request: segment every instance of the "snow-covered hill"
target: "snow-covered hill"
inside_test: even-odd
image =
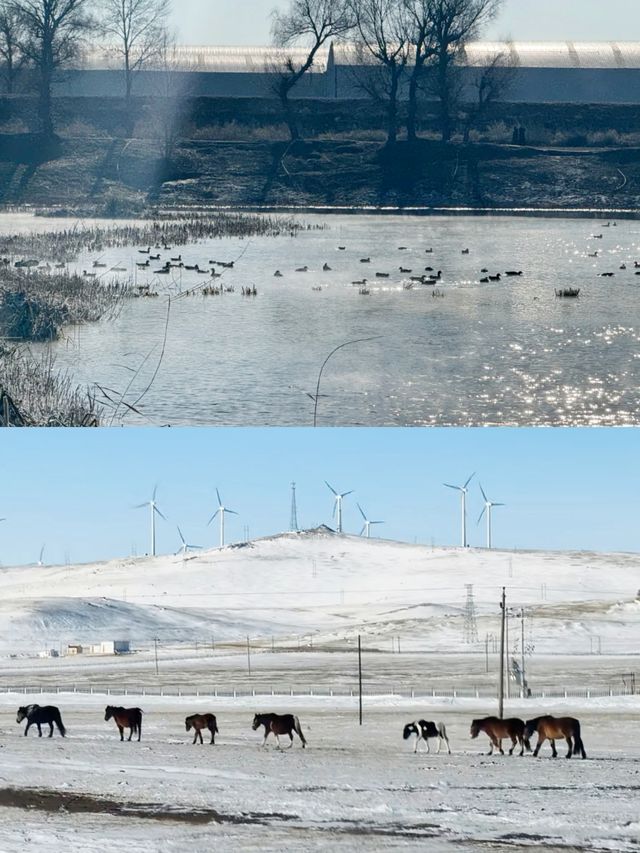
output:
[[[479,639],[498,630],[500,588],[506,586],[509,607],[526,607],[536,627],[537,651],[587,652],[596,640],[610,652],[640,652],[640,555],[443,549],[336,534],[324,527],[313,531],[269,537],[246,544],[181,556],[133,558],[78,566],[13,568],[0,570],[0,651],[19,654],[60,643],[126,638],[142,644],[155,636],[187,642],[214,633],[219,640],[312,633],[327,640],[358,630],[383,636],[401,631],[405,641],[421,648],[452,650],[462,645],[466,584],[473,584]]]

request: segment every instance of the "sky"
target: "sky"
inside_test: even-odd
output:
[[[211,547],[218,545],[217,520],[206,526],[216,507],[216,486],[227,506],[240,514],[227,517],[227,541],[242,541],[248,528],[250,538],[279,533],[289,529],[291,482],[296,481],[300,527],[332,524],[332,498],[325,479],[338,491],[355,490],[344,502],[344,531],[358,534],[363,524],[355,502],[359,502],[372,520],[384,520],[373,532],[386,538],[437,545],[460,545],[460,504],[458,492],[445,488],[442,483],[462,484],[475,472],[469,491],[468,524],[470,545],[484,545],[484,526],[475,524],[482,507],[479,481],[490,500],[507,504],[494,510],[494,547],[573,550],[638,551],[639,545],[640,430],[608,429],[220,429],[128,429],[100,430],[4,430],[2,437],[2,486],[0,504],[0,561],[4,566],[36,563],[45,544],[44,563],[88,562],[149,551],[149,511],[134,506],[150,499],[156,484],[158,505],[169,521],[157,520],[158,553],[174,553],[180,545],[175,525],[179,524],[190,543]]]
[[[577,41],[602,40],[631,40],[640,38],[640,28],[629,30],[630,10],[638,4],[637,0],[515,0],[504,0],[503,11],[485,34],[487,38],[512,38],[516,40],[573,40]],[[286,0],[178,0],[174,0],[172,22],[180,42],[188,44],[233,45],[257,45],[269,43],[270,13],[274,7],[284,9],[288,7]]]

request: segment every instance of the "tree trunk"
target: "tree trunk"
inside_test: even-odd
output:
[[[393,67],[392,72],[391,86],[389,91],[388,122],[387,145],[393,145],[397,142],[398,126],[398,100],[399,74],[397,68]]]
[[[289,99],[289,91],[291,87],[287,85],[288,81],[284,81],[279,90],[280,100],[284,114],[285,121],[287,125],[292,143],[300,139],[300,134],[294,110]]]
[[[415,142],[417,138],[417,102],[419,67],[415,64],[409,83],[407,121],[407,135],[409,142]]]
[[[438,69],[438,91],[440,103],[440,121],[442,141],[449,142],[452,134],[451,119],[451,110],[448,71],[448,66],[446,62],[441,62]]]
[[[54,130],[52,116],[51,93],[52,74],[50,69],[42,69],[40,77],[40,86],[38,108],[38,115],[41,132],[46,138],[51,139],[54,135]]]

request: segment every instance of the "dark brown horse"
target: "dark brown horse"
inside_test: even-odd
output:
[[[203,714],[196,714],[186,717],[185,721],[186,731],[189,732],[193,727],[195,731],[193,742],[195,744],[199,738],[201,744],[203,743],[202,730],[207,728],[211,733],[211,744],[215,744],[215,734],[219,731],[217,726],[216,715],[209,713]]]
[[[306,745],[306,740],[303,734],[298,717],[296,715],[288,714],[280,715],[272,713],[265,714],[255,714],[252,725],[253,731],[257,730],[261,725],[266,729],[262,746],[266,745],[267,737],[272,732],[276,737],[278,748],[280,748],[279,735],[288,735],[291,741],[290,748],[293,746],[293,731],[299,736],[303,749]]]
[[[137,733],[137,737],[138,743],[141,739],[141,734],[142,710],[139,708],[128,708],[111,706],[107,706],[105,712],[105,722],[113,718],[120,733],[120,740],[124,741],[124,729],[129,727],[130,731],[128,741],[131,741],[134,734]]]
[[[473,720],[470,729],[470,736],[475,739],[481,731],[487,734],[491,742],[491,748],[488,754],[492,754],[495,746],[499,750],[500,754],[504,754],[501,743],[502,739],[509,738],[512,742],[512,748],[508,751],[511,756],[519,742],[521,749],[519,755],[523,756],[526,743],[524,737],[525,724],[523,720],[516,718],[502,719],[495,717],[485,717],[487,718]]]
[[[555,739],[565,739],[569,748],[565,758],[570,758],[575,754],[580,754],[584,760],[587,756],[581,737],[581,730],[579,721],[575,718],[567,717],[557,718],[550,715],[546,715],[526,721],[524,734],[526,747],[531,749],[529,741],[534,732],[538,734],[538,740],[533,753],[536,757],[545,739],[550,741],[552,752],[552,757],[557,757],[557,752],[555,744]]]

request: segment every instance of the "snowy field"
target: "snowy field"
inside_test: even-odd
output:
[[[550,759],[547,746],[540,757],[485,756],[487,739],[469,740],[469,720],[496,710],[491,704],[460,701],[427,705],[395,700],[365,702],[364,727],[360,728],[353,700],[216,701],[127,697],[127,705],[141,704],[145,711],[142,742],[120,743],[113,723],[103,721],[103,697],[44,696],[60,705],[68,732],[67,738],[24,738],[14,716],[21,696],[0,696],[0,849],[5,853],[43,848],[54,853],[121,851],[123,845],[134,851],[283,850],[433,850],[635,851],[640,849],[640,742],[638,738],[639,696],[583,703],[509,704],[507,713],[527,717],[545,711],[580,717],[588,760]],[[308,749],[260,748],[261,736],[249,727],[256,709],[297,712],[308,740]],[[413,744],[402,740],[403,723],[422,716],[446,722],[453,753],[413,754]],[[184,728],[184,715],[207,709],[217,713],[220,732],[216,745],[193,746]]]

